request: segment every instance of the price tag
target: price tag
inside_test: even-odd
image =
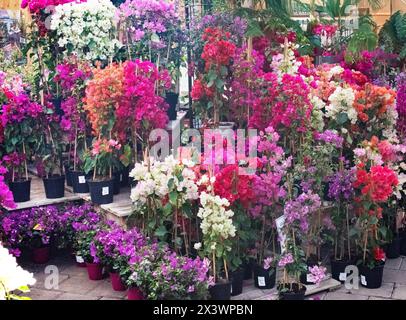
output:
[[[257,277],[258,281],[258,285],[260,286],[264,286],[266,285],[265,281],[265,277]]]
[[[346,273],[340,273],[339,276],[339,280],[342,281],[346,281],[347,275]]]
[[[362,285],[367,286],[367,282],[365,276],[361,275],[361,283]]]
[[[86,182],[85,176],[80,176],[78,177],[79,183],[80,184],[85,184]]]
[[[102,190],[102,196],[109,195],[109,187],[103,187]]]
[[[80,256],[76,256],[76,262],[79,263],[84,263],[84,259]]]

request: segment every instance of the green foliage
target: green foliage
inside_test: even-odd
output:
[[[376,24],[371,16],[367,15],[368,16],[362,16],[359,21],[359,29],[353,33],[348,43],[347,49],[352,57],[358,57],[361,52],[366,50],[368,51],[372,51],[376,48],[378,41],[378,37],[375,31],[376,27]]]
[[[406,13],[402,13],[398,11],[392,15],[388,21],[384,24],[379,33],[379,44],[386,52],[399,54],[400,59],[404,61],[406,58]]]

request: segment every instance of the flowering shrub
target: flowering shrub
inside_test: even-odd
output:
[[[108,135],[112,130],[115,123],[115,109],[122,99],[124,74],[122,65],[110,64],[104,69],[99,68],[93,69],[93,78],[88,83],[86,87],[86,93],[84,109],[88,112],[88,118],[93,130],[94,135],[97,137],[102,137],[110,138]]]
[[[255,102],[253,106],[252,114],[249,121],[249,126],[261,130],[265,129],[269,124],[276,130],[280,130],[285,131],[289,134],[295,134],[295,132],[306,132],[309,128],[312,109],[312,105],[309,99],[310,88],[301,77],[288,74],[283,75],[280,83],[278,82],[276,74],[269,73],[264,76],[266,87],[266,94]]]
[[[239,169],[238,165],[229,165],[221,169],[217,175],[214,184],[214,193],[219,196],[228,200],[231,205],[236,201],[240,203],[245,208],[249,208],[250,204],[255,200],[255,196],[252,187],[253,180],[253,176],[247,175],[239,175]]]
[[[121,47],[121,43],[117,39],[111,38],[115,30],[114,20],[116,7],[108,0],[89,0],[80,3],[70,2],[56,6],[51,18],[50,29],[56,31],[59,47],[66,49],[66,55],[75,54],[79,57],[90,61],[99,60],[106,60],[113,57],[117,50]]]
[[[128,61],[124,64],[123,73],[123,101],[117,107],[116,112],[117,120],[116,127],[117,133],[120,139],[124,139],[129,127],[131,130],[131,138],[134,144],[138,143],[133,139],[137,132],[141,135],[143,144],[146,145],[151,131],[158,128],[165,128],[169,120],[166,112],[167,106],[163,98],[159,96],[157,92],[162,92],[170,87],[171,81],[168,72],[164,69],[159,70],[157,66],[148,61],[137,60],[133,61]]]
[[[190,246],[184,221],[189,219],[191,206],[190,202],[199,198],[198,187],[196,183],[196,176],[191,167],[194,163],[182,163],[176,160],[173,156],[169,156],[162,161],[155,161],[152,157],[141,163],[136,163],[134,169],[130,172],[130,176],[138,183],[131,191],[131,198],[134,204],[134,214],[139,219],[145,233],[149,236],[156,236],[164,240],[170,233],[173,246],[176,248],[183,243],[188,253]],[[172,219],[174,224],[170,232],[164,222]],[[183,233],[183,239],[179,236]],[[178,232],[179,226],[182,231]]]
[[[16,256],[20,256],[20,250],[26,248],[37,248],[49,245],[51,237],[56,236],[57,232],[60,228],[59,211],[55,206],[49,206],[19,211],[15,211],[5,215],[1,221],[1,228],[6,238],[5,244],[9,247],[12,253]]]
[[[12,292],[16,290],[20,290],[22,292],[29,292],[28,285],[34,285],[36,281],[33,274],[23,269],[18,265],[15,257],[5,248],[4,248],[0,242],[0,300],[17,300],[24,299]]]
[[[402,137],[404,142],[406,138],[406,73],[401,73],[397,78],[397,90],[396,107],[398,115],[397,126],[401,139],[402,139]]]
[[[309,226],[309,219],[312,213],[313,213],[321,207],[320,197],[309,190],[307,193],[303,193],[299,195],[296,199],[292,200],[286,202],[284,209],[284,215],[286,224],[298,224],[302,232],[307,233]]]
[[[14,203],[14,199],[12,194],[7,185],[5,182],[4,175],[7,171],[4,167],[0,165],[0,206],[3,207],[7,207],[12,209],[16,208],[16,204]]]
[[[228,279],[227,264],[227,257],[228,253],[232,248],[231,238],[235,236],[236,229],[232,219],[234,212],[228,209],[230,204],[228,200],[205,192],[200,193],[200,200],[201,206],[199,209],[197,216],[203,220],[200,225],[203,235],[203,251],[207,257],[210,257],[213,267],[212,274],[214,278],[214,282],[221,277],[221,268],[216,268],[218,258],[221,258],[220,263],[223,267]]]
[[[203,260],[199,258],[193,259],[176,255],[176,253],[166,252],[161,261],[158,262],[155,268],[152,272],[154,279],[150,284],[148,295],[148,299],[169,300],[194,300],[207,298],[208,293],[209,279],[208,280],[209,262],[205,259]]]
[[[94,262],[100,263],[109,268],[110,271],[118,272],[122,269],[127,267],[129,263],[134,257],[138,249],[146,245],[146,238],[135,228],[129,230],[125,230],[121,227],[111,221],[106,221],[106,228],[98,230],[90,245],[89,250]]]
[[[128,0],[121,4],[117,13],[120,22],[125,26],[124,31],[126,34],[124,41],[128,48],[129,59],[131,60],[132,54],[145,60],[149,60],[170,70],[176,81],[177,68],[181,65],[182,46],[186,39],[186,37],[181,27],[181,20],[178,13],[178,7],[177,3],[160,0]]]
[[[205,29],[202,39],[205,43],[201,57],[204,62],[204,69],[198,80],[194,84],[192,91],[192,96],[196,103],[197,111],[201,113],[203,118],[208,115],[213,119],[214,124],[218,124],[223,113],[225,105],[224,92],[229,73],[229,70],[236,48],[235,44],[230,39],[230,33],[224,31],[219,28],[209,28]]]

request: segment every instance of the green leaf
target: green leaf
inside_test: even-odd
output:
[[[169,193],[169,200],[170,204],[174,205],[172,206],[177,206],[178,193],[175,191],[173,191]]]
[[[347,113],[342,113],[338,114],[337,118],[336,122],[337,120],[337,123],[341,125],[348,121],[348,117]]]
[[[168,232],[168,230],[166,230],[165,226],[160,226],[159,228],[155,230],[155,236],[159,237],[157,238],[161,238],[165,237],[165,236]]]
[[[171,215],[172,215],[173,208],[171,204],[169,203],[167,203],[163,208],[163,213],[165,217],[167,217]]]

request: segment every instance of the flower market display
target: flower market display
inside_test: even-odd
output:
[[[271,299],[298,300],[330,288],[357,282],[368,293],[383,286],[386,261],[406,256],[406,73],[405,46],[406,14],[397,11],[376,34],[373,18],[365,13],[359,17],[359,28],[350,29],[339,12],[346,12],[339,0],[329,0],[330,6],[302,4],[309,14],[307,26],[300,25],[281,2],[252,1],[252,6],[231,1],[214,1],[209,8],[192,14],[190,4],[164,0],[52,0],[23,0],[20,7],[31,15],[23,48],[16,48],[12,59],[0,58],[0,300],[25,299],[36,279],[20,266],[47,265],[62,255],[79,268],[85,268],[90,282],[110,278],[112,292],[121,292],[130,300],[226,300],[243,298],[248,285],[256,292],[271,293]]]

